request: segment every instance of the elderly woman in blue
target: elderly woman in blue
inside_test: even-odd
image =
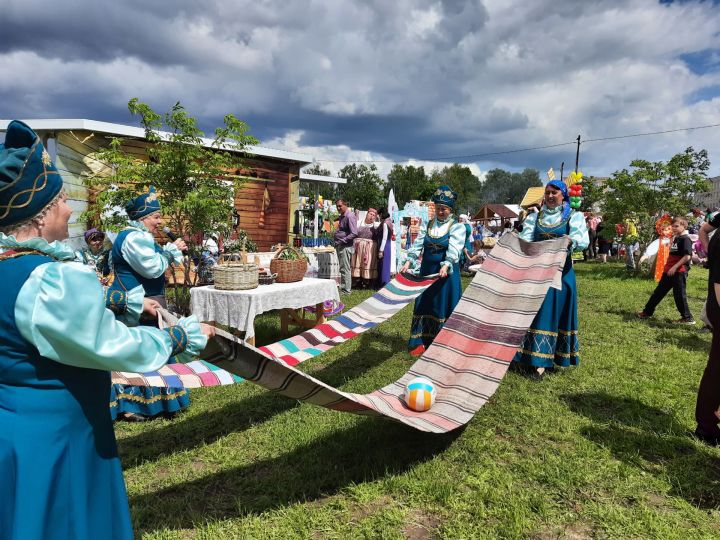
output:
[[[452,213],[456,203],[457,194],[445,185],[438,187],[431,199],[435,204],[435,218],[431,220],[426,229],[421,229],[416,239],[408,251],[407,259],[399,272],[405,272],[420,261],[419,275],[439,274],[440,278],[419,297],[415,300],[411,331],[408,347],[412,356],[420,356],[432,342],[454,309],[462,295],[459,262],[462,251],[466,241],[466,226],[458,222]]]
[[[144,289],[146,297],[158,302],[162,307],[166,307],[165,290],[165,271],[170,265],[183,263],[181,250],[186,249],[186,244],[181,238],[162,247],[156,243],[154,236],[162,222],[161,206],[154,188],[150,187],[148,192],[137,197],[128,203],[125,209],[131,221],[117,236],[111,252],[111,265],[116,276],[110,288],[109,298],[113,298],[139,286]],[[159,388],[118,385],[113,385],[110,402],[112,417],[137,421],[162,414],[172,415],[188,407],[190,403],[188,391],[183,388]],[[145,320],[141,324],[156,325],[156,320]]]
[[[182,351],[199,352],[207,343],[203,331],[212,333],[193,318],[182,319],[179,325],[163,331],[150,327],[128,328],[106,308],[105,294],[93,270],[75,261],[75,253],[65,244],[71,212],[62,189],[62,179],[36,133],[22,122],[14,121],[9,124],[4,145],[0,145],[0,274],[3,278],[3,293],[0,297],[0,502],[0,537],[12,539],[131,539],[133,534],[124,482],[107,400],[110,387],[110,370],[147,371],[161,367],[169,357]],[[124,299],[125,315],[143,310],[142,294],[134,291]]]
[[[556,365],[565,367],[579,364],[579,349],[576,281],[571,256],[573,250],[583,250],[590,244],[586,223],[582,212],[571,211],[566,183],[554,179],[546,185],[543,205],[538,213],[531,214],[525,219],[520,237],[524,240],[533,242],[567,235],[572,243],[563,269],[561,289],[550,288],[513,361],[528,367],[533,379],[541,380],[546,369],[553,369]]]

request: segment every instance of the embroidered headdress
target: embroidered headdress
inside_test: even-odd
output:
[[[59,194],[63,186],[62,179],[38,135],[27,125],[21,121],[13,120],[8,126],[4,144],[0,146],[0,227],[8,227],[32,219],[45,209]]]
[[[148,192],[133,199],[128,203],[126,204],[125,209],[130,219],[137,221],[142,219],[154,213],[161,211],[161,206],[154,187],[150,185]]]
[[[445,185],[440,185],[433,194],[431,198],[432,202],[454,208],[456,203],[457,197],[457,193],[452,190],[449,186]]]

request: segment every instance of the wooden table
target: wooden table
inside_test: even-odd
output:
[[[240,333],[244,333],[245,339],[248,343],[254,345],[254,320],[257,315],[272,310],[280,310],[281,330],[286,335],[290,325],[296,324],[306,329],[324,321],[323,302],[330,300],[340,301],[337,286],[333,280],[312,278],[305,278],[301,281],[292,283],[278,283],[271,285],[262,285],[254,289],[238,291],[216,290],[213,285],[191,288],[191,313],[195,314],[199,320],[228,326]],[[304,313],[297,312],[306,306],[316,306],[316,313],[314,318],[305,319]]]

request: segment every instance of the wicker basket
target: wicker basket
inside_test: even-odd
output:
[[[253,289],[258,287],[258,269],[257,265],[251,263],[233,262],[223,262],[213,267],[214,287],[219,290],[244,290]]]
[[[281,283],[297,282],[302,280],[307,270],[307,260],[302,252],[292,247],[286,246],[278,250],[270,263],[270,272],[277,275],[276,282]],[[299,258],[293,259],[283,259],[279,258],[283,253],[288,251],[293,252]]]

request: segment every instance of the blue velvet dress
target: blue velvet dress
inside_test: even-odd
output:
[[[418,345],[423,345],[427,348],[432,342],[458,303],[462,295],[462,290],[458,254],[453,261],[447,277],[439,279],[415,300],[411,330],[411,336],[408,343],[409,350],[414,350]],[[419,275],[429,275],[439,273],[442,264],[447,258],[447,254],[454,232],[457,237],[457,230],[453,231],[452,223],[445,234],[433,238],[427,231],[423,240],[422,259],[419,271]],[[465,234],[464,225],[460,225],[462,229],[461,236]],[[465,242],[463,237],[460,242]]]
[[[562,286],[560,290],[550,287],[541,306],[526,334],[522,345],[512,360],[535,367],[549,368],[556,365],[565,367],[578,364],[580,360],[578,332],[577,295],[576,279],[570,252],[569,250],[562,272]],[[571,234],[570,216],[553,225],[543,224],[541,217],[536,221],[532,237],[534,242]]]
[[[114,384],[111,389],[110,398],[110,410],[113,421],[122,413],[136,414],[147,417],[152,417],[162,414],[173,414],[190,406],[190,398],[188,390],[184,388],[159,388]],[[129,228],[120,232],[113,245],[111,257],[115,278],[110,290],[116,289],[126,292],[139,285],[143,286],[146,296],[158,299],[164,304],[165,286],[164,268],[158,277],[147,277],[142,275],[133,267],[133,263],[125,258],[122,247],[126,241],[132,241],[132,237],[128,239],[133,230]],[[164,250],[153,241],[153,248],[158,257],[164,257]],[[171,358],[168,363],[176,363],[175,358]]]

